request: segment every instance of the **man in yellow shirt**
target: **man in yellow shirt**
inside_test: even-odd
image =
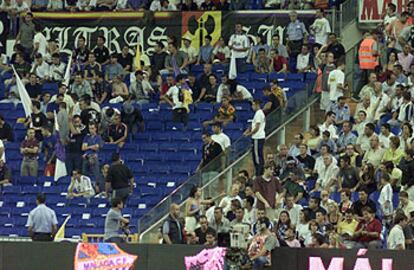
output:
[[[350,209],[348,209],[345,213],[345,219],[338,224],[337,231],[339,235],[345,235],[345,234],[349,235],[349,238],[352,238],[356,230],[358,223],[358,221],[354,218],[353,211]]]

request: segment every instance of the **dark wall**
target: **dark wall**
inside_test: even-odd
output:
[[[282,248],[274,250],[272,254],[272,266],[269,270],[317,270],[309,268],[309,257],[320,257],[324,264],[325,269],[328,269],[330,261],[334,257],[344,257],[344,268],[341,270],[353,270],[355,263],[358,258],[368,258],[371,270],[381,270],[382,259],[392,259],[392,270],[410,270],[414,269],[414,251],[369,251],[363,256],[357,256],[357,250],[304,249],[292,249]],[[9,242],[7,243],[0,243],[0,270],[70,270],[74,269],[73,261],[76,248],[76,244],[68,243],[38,243],[24,242],[20,243]],[[198,246],[176,245],[172,246],[160,245],[142,245],[138,244],[130,245],[120,245],[120,248],[126,252],[134,255],[138,255],[138,261],[135,265],[135,270],[181,270],[185,269],[184,262],[184,256],[192,256],[198,253],[204,247]]]

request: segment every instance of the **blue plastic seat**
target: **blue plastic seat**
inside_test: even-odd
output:
[[[270,82],[274,81],[272,80],[278,80],[276,81],[281,82],[285,81],[286,77],[286,74],[278,73],[270,73],[268,76],[269,83]]]
[[[150,138],[151,142],[169,142],[171,139],[169,134],[164,132],[152,132]]]
[[[253,73],[252,75],[251,73],[250,80],[255,81],[267,82],[268,76],[269,75],[265,74]]]
[[[200,102],[195,105],[195,110],[198,114],[198,112],[202,112],[206,111],[209,112],[213,112],[214,107],[213,104],[204,102]]]
[[[32,185],[36,184],[37,180],[35,177],[29,176],[17,176],[19,177],[15,177],[16,182],[21,185]]]
[[[157,121],[158,122],[152,121],[146,123],[146,130],[151,131],[163,131],[164,129],[164,125],[161,123]]]
[[[3,195],[20,195],[21,191],[21,187],[19,186],[5,186],[2,191]]]
[[[148,152],[158,152],[158,144],[156,143],[146,143],[148,144],[143,144],[139,146],[139,151]]]
[[[25,194],[39,194],[37,193],[41,192],[42,188],[39,186],[23,186],[22,189],[22,193]]]
[[[287,80],[292,81],[302,81],[304,80],[304,76],[303,73],[288,73],[287,76]]]

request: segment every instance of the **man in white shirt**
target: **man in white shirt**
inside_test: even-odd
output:
[[[316,11],[316,18],[314,22],[310,27],[311,33],[315,34],[315,41],[316,43],[321,45],[322,46],[327,44],[328,38],[328,34],[331,33],[331,28],[328,20],[324,17],[324,13],[322,9]]]
[[[57,223],[58,225],[56,214],[53,210],[45,205],[46,198],[43,193],[38,193],[36,199],[37,207],[32,210],[29,214],[27,222],[26,227],[28,227],[28,233],[32,240],[33,241],[53,241],[55,235],[57,231]]]
[[[405,250],[405,238],[403,229],[407,224],[407,218],[404,214],[400,213],[402,214],[397,214],[394,219],[394,226],[391,230],[389,234],[387,242],[388,248],[388,249],[395,250]]]
[[[316,191],[327,190],[334,192],[336,191],[337,183],[337,176],[339,172],[339,167],[333,163],[333,159],[331,155],[326,153],[323,157],[323,161],[324,165],[318,172],[318,178],[315,187],[310,193],[312,193]]]
[[[183,39],[183,45],[180,50],[186,53],[188,58],[188,64],[195,64],[198,58],[198,54],[196,49],[192,46],[191,45],[192,40],[189,36],[185,36],[181,39]]]
[[[308,45],[302,45],[301,53],[297,56],[297,61],[296,68],[299,73],[310,72],[314,64],[313,61],[312,55],[310,54]]]
[[[385,149],[389,148],[390,143],[390,139],[393,135],[390,130],[390,125],[386,123],[385,123],[381,125],[381,132],[379,136],[379,139],[381,147]]]
[[[338,137],[337,131],[335,125],[336,115],[334,112],[330,111],[328,113],[327,111],[325,118],[325,122],[319,126],[320,133],[321,138],[324,131],[326,130],[330,132],[330,138],[334,140],[336,140]]]
[[[410,213],[413,212],[414,212],[414,202],[411,200],[409,200],[409,196],[407,192],[405,191],[400,191],[399,195],[400,205],[399,203],[399,208],[403,210],[405,215],[408,217],[410,217]]]
[[[382,115],[383,115],[388,112],[388,105],[390,102],[390,97],[382,91],[382,87],[380,82],[375,82],[374,85],[374,94],[371,98],[371,104],[373,104],[373,114],[374,120],[380,119]]]
[[[65,64],[61,62],[60,57],[61,56],[57,53],[54,53],[52,56],[52,63],[49,70],[50,72],[50,79],[58,82],[62,81],[64,79],[65,71]]]
[[[246,130],[243,135],[246,136],[251,136],[253,143],[252,152],[253,156],[253,160],[255,168],[255,176],[259,176],[263,174],[264,159],[263,154],[263,147],[265,142],[266,134],[265,135],[266,118],[264,112],[260,109],[261,100],[257,99],[252,102],[252,108],[255,113],[252,123],[252,127]]]
[[[379,138],[375,134],[370,137],[369,141],[370,145],[369,149],[365,152],[363,160],[364,165],[365,164],[369,163],[371,164],[376,168],[380,166],[382,160],[385,152],[385,149],[382,148],[379,143]]]
[[[288,211],[289,213],[289,215],[292,225],[296,227],[300,222],[300,218],[299,220],[301,210],[303,209],[301,205],[295,203],[295,199],[293,195],[291,194],[287,194],[285,197],[284,209]]]
[[[219,144],[221,146],[222,150],[223,151],[224,151],[231,145],[231,141],[229,137],[225,134],[224,134],[222,130],[222,126],[220,122],[215,122],[214,124],[213,122],[212,129],[214,134],[211,136],[212,140]]]
[[[35,53],[39,53],[43,56],[45,56],[47,52],[47,42],[46,38],[42,32],[42,26],[38,24],[36,24],[35,27],[36,34],[35,34],[33,42],[34,47],[34,51]]]
[[[186,126],[188,122],[188,112],[185,106],[184,99],[183,87],[185,82],[185,75],[179,74],[176,78],[176,85],[170,87],[166,94],[160,97],[165,101],[171,105],[173,114],[172,119],[173,122],[181,122]],[[187,90],[190,91],[192,90]]]
[[[95,195],[95,192],[93,187],[92,186],[91,181],[89,177],[81,174],[78,170],[74,170],[72,174],[72,177],[71,182],[68,188],[68,192],[67,197],[68,199],[72,199],[76,197],[83,197],[87,199],[89,199]]]
[[[358,152],[362,154],[363,153],[367,152],[370,148],[370,141],[371,137],[375,135],[375,125],[372,123],[367,123],[364,128],[364,132],[358,136],[356,143],[356,148]]]
[[[32,67],[31,72],[31,73],[35,73],[37,77],[38,77],[42,80],[41,81],[49,80],[50,69],[49,64],[45,63],[47,62],[43,60],[43,56],[41,53],[37,53],[36,55],[35,53],[35,61]]]
[[[345,67],[345,63],[343,62],[338,62],[337,67],[336,69],[330,72],[328,77],[329,95],[331,103],[331,104],[335,104],[338,99],[338,98],[343,96],[346,89],[344,84],[345,82],[345,75],[344,71]]]
[[[250,47],[249,39],[248,39],[247,35],[243,33],[242,29],[242,25],[238,22],[235,26],[235,34],[232,35],[229,40],[229,47],[231,50],[232,54],[235,58],[236,59],[237,71],[238,73],[243,72],[244,72],[244,68]]]
[[[239,184],[235,183],[232,186],[230,193],[227,195],[220,201],[219,206],[221,208],[222,208],[225,215],[227,214],[227,212],[231,210],[231,201],[234,200],[238,200],[242,206],[243,204],[243,202],[241,198],[238,194],[239,194],[240,188]]]

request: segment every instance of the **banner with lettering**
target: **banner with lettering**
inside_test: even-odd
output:
[[[110,243],[81,243],[77,245],[74,262],[74,270],[116,270],[120,269],[125,270],[133,269],[134,264],[138,257],[138,256],[128,254],[120,249],[116,244]]]
[[[385,17],[388,3],[394,3],[397,7],[397,13],[401,15],[401,12],[405,11],[409,0],[359,0],[358,7],[358,17],[360,23],[378,23],[382,22],[383,18]]]
[[[224,270],[224,260],[227,249],[218,247],[213,249],[205,249],[200,252],[195,256],[189,257],[185,257],[186,270]]]
[[[167,46],[167,36],[174,36],[180,46],[182,36],[191,37],[193,46],[197,49],[203,44],[205,35],[213,36],[213,45],[221,36],[227,41],[234,32],[235,23],[241,23],[244,30],[254,42],[257,34],[263,35],[269,45],[271,42],[272,35],[278,33],[283,40],[285,29],[290,21],[288,11],[253,11],[225,12],[215,11],[213,12],[158,12],[154,14],[141,12],[119,12],[99,13],[95,12],[75,13],[56,12],[52,13],[39,12],[34,14],[35,20],[45,26],[46,38],[58,41],[62,53],[69,54],[75,47],[80,36],[85,37],[88,49],[94,49],[98,35],[103,35],[106,39],[106,45],[111,52],[121,52],[123,46],[128,45],[131,51],[135,48],[138,42],[144,47],[143,53],[149,56],[153,54],[156,42],[162,42]],[[301,11],[298,18],[308,26],[314,22],[314,11]]]

